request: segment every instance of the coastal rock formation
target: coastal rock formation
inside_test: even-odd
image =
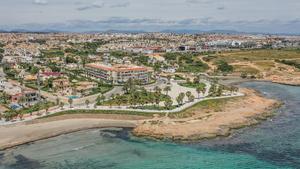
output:
[[[175,118],[172,119],[167,117],[160,118],[153,120],[146,121],[139,124],[133,131],[134,136],[151,137],[149,138],[177,140],[183,141],[188,140],[188,141],[202,139],[213,138],[219,136],[226,136],[230,135],[232,129],[236,129],[255,124],[259,123],[262,120],[272,115],[272,109],[281,104],[275,100],[269,99],[263,97],[257,92],[253,90],[247,89],[241,89],[247,95],[230,102],[225,103],[227,104],[221,108],[223,109],[219,111],[205,110],[197,110],[191,117],[179,119]]]

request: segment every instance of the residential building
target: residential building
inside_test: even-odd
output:
[[[51,78],[58,78],[63,76],[63,73],[57,72],[45,72],[41,73],[40,77],[42,81],[44,81]]]
[[[84,94],[84,93],[88,93],[92,91],[93,89],[97,88],[98,84],[95,82],[79,82],[75,85],[77,85],[76,88],[76,92]]]
[[[39,102],[41,98],[38,92],[34,90],[30,90],[26,89],[28,90],[24,90],[22,94],[22,95],[24,98],[22,105],[26,107],[31,106]]]
[[[140,66],[132,65],[116,64],[118,65],[107,65],[99,63],[90,63],[92,64],[87,64],[85,68],[86,70],[87,75],[90,76],[104,80],[108,82],[112,82],[114,84],[121,84],[131,79],[139,80],[142,84],[147,84],[150,80],[150,72],[151,72],[148,68]]]
[[[69,90],[71,86],[69,80],[64,78],[60,78],[62,79],[57,79],[53,80],[53,88],[58,91],[64,91]]]
[[[40,97],[39,93],[35,90],[34,90],[13,85],[12,84],[7,82],[6,84],[5,82],[5,87],[4,92],[9,96],[11,104],[12,103],[17,103],[22,105],[26,107],[31,106],[39,102],[41,97]]]

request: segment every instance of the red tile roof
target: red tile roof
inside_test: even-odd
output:
[[[42,75],[45,76],[59,76],[63,75],[63,73],[57,72],[43,72]]]
[[[123,72],[130,71],[147,71],[148,69],[144,67],[139,66],[127,65],[117,65],[111,66],[100,64],[90,63],[92,64],[88,64],[85,66],[92,68],[99,69],[107,71]]]

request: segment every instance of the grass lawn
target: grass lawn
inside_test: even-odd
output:
[[[89,96],[101,93],[103,94],[113,89],[113,86],[102,86],[92,89],[92,91],[88,94],[85,96]]]
[[[42,118],[52,117],[64,115],[81,114],[109,114],[126,115],[133,115],[146,116],[151,117],[155,114],[161,114],[159,113],[151,113],[143,112],[127,111],[123,110],[125,111],[106,110],[67,110],[69,111],[65,111],[58,113],[54,114],[43,117]]]
[[[173,79],[178,80],[185,80],[185,78],[179,75],[175,75],[175,78]]]
[[[139,109],[154,110],[168,110],[167,108],[159,106],[159,107],[155,105],[145,105],[147,106],[143,106],[131,107],[134,109]],[[175,106],[174,104],[169,110],[172,110],[178,107],[176,105]]]
[[[206,86],[206,84],[204,83],[179,83],[179,85],[184,87],[191,88],[195,88],[200,87],[205,88]]]
[[[185,118],[193,116],[196,113],[202,112],[201,113],[217,112],[221,111],[228,102],[237,100],[239,98],[226,98],[224,99],[218,99],[208,100],[202,101],[198,103],[193,106],[186,109],[180,112],[174,113],[170,113],[169,116],[171,118]]]

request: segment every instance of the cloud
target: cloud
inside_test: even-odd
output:
[[[126,7],[130,5],[130,2],[122,2],[120,3],[110,4],[109,7],[114,8],[121,8]]]
[[[46,0],[34,0],[33,3],[33,4],[38,5],[47,5],[48,3],[48,1]]]
[[[97,1],[99,2],[95,2],[90,5],[87,5],[79,7],[78,6],[77,10],[81,11],[93,9],[102,8],[104,7],[104,2]]]
[[[189,4],[210,4],[214,3],[214,1],[208,0],[186,0],[186,3]]]
[[[154,32],[165,30],[195,30],[199,31],[218,30],[234,30],[242,32],[251,32],[274,33],[289,33],[300,34],[299,30],[300,22],[299,18],[291,20],[286,20],[286,21],[274,19],[274,20],[263,19],[251,20],[253,21],[240,20],[234,21],[226,19],[224,20],[217,20],[211,17],[178,19],[168,19],[146,18],[138,18],[116,17],[105,18],[107,19],[97,20],[69,20],[71,21],[44,24],[32,23],[16,25],[12,27],[4,29],[24,29],[33,31],[50,30],[62,31],[81,32],[96,31],[119,30],[129,30],[133,31],[140,30]]]
[[[219,10],[224,10],[226,8],[224,6],[220,6],[216,8]]]
[[[113,1],[104,0],[100,1],[97,1],[89,5],[85,5],[77,8],[77,10],[81,11],[94,9],[106,7],[113,8],[122,8],[126,7],[130,5],[130,2],[122,0],[122,1],[117,0]]]

